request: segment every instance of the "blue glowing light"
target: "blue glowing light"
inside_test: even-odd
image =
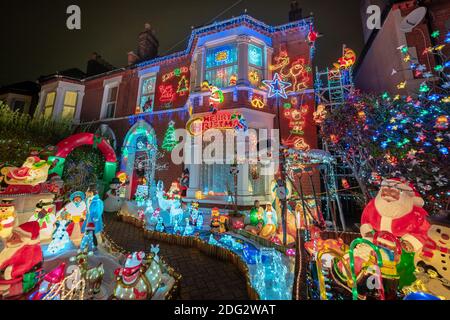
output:
[[[260,47],[250,44],[249,43],[248,50],[248,58],[249,64],[256,65],[254,66],[262,67],[263,63],[263,55],[262,50]]]
[[[287,99],[286,89],[292,86],[292,84],[288,82],[283,81],[278,73],[275,73],[274,76],[273,80],[264,80],[263,82],[269,89],[268,97],[270,98],[275,97],[281,97],[285,99]]]

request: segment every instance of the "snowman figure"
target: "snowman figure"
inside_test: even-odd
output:
[[[417,265],[426,269],[433,269],[437,272],[439,276],[448,286],[450,283],[450,212],[447,211],[440,215],[428,217],[428,221],[431,225],[428,231],[428,239],[421,252],[416,259]]]

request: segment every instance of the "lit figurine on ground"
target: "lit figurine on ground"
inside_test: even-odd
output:
[[[103,202],[100,198],[96,189],[96,185],[91,185],[86,192],[86,197],[87,213],[86,220],[83,225],[82,232],[92,233],[93,242],[96,247],[98,241],[97,235],[103,231]]]
[[[86,213],[87,209],[85,201],[85,193],[78,191],[71,194],[69,204],[65,205],[63,209],[58,212],[58,218],[69,221],[70,222],[67,228],[67,231],[73,243],[78,247],[81,242],[82,236],[81,229],[85,219],[86,219]]]
[[[264,222],[265,224],[260,234],[261,237],[268,239],[272,238],[276,233],[277,229],[277,215],[271,204],[267,204],[264,216]]]
[[[40,231],[40,237],[41,241],[46,241],[51,239],[53,232],[55,228],[56,216],[56,208],[54,204],[53,199],[42,199],[36,206],[35,212],[29,220],[29,222],[35,221],[39,223]]]
[[[211,231],[218,230],[220,227],[220,212],[218,208],[213,208],[211,212],[211,224],[210,222]]]

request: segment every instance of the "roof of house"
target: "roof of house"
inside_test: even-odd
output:
[[[38,82],[42,83],[53,78],[65,78],[69,80],[76,80],[78,81],[83,79],[86,78],[86,73],[81,70],[77,68],[72,68],[61,71],[58,71],[52,74],[39,77]]]
[[[262,33],[266,35],[272,35],[279,32],[284,32],[298,28],[302,28],[309,27],[313,22],[313,18],[309,17],[282,25],[276,26],[271,26],[246,14],[219,22],[215,22],[211,24],[193,29],[186,49],[169,55],[138,63],[136,66],[140,67],[157,64],[169,60],[183,57],[191,53],[191,52],[194,47],[195,42],[199,37],[218,32],[238,26],[244,25]]]
[[[230,29],[243,25],[253,29],[265,35],[273,35],[277,33],[291,31],[299,28],[303,28],[308,31],[310,26],[314,23],[313,17],[307,17],[300,20],[277,26],[271,26],[246,14],[243,15],[226,20],[194,28],[191,33],[186,49],[178,52],[137,63],[133,65],[124,68],[120,68],[108,72],[103,75],[118,72],[127,69],[137,68],[155,65],[178,59],[183,58],[189,55],[195,47],[196,42],[200,37]],[[91,76],[85,79],[94,79],[102,76],[102,74]]]
[[[21,94],[26,95],[32,95],[37,94],[40,90],[40,86],[38,83],[30,81],[23,81],[25,82],[21,82],[3,86],[0,87],[0,94],[11,93]]]

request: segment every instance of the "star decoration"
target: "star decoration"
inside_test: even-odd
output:
[[[273,80],[264,80],[263,82],[269,89],[268,97],[270,98],[275,97],[281,97],[285,99],[287,99],[286,89],[292,86],[292,84],[288,82],[283,81],[278,73],[275,73]]]

